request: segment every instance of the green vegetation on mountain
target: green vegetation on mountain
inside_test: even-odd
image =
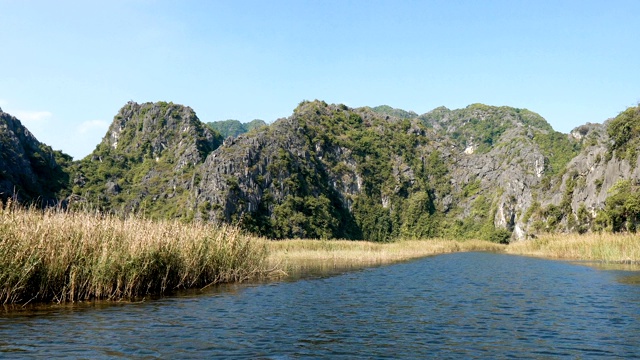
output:
[[[244,226],[263,236],[279,238],[290,237],[323,238],[332,237],[386,241],[402,237],[418,238],[444,236],[463,238],[478,238],[507,243],[513,229],[513,219],[507,219],[506,227],[494,224],[506,200],[494,185],[481,181],[478,173],[461,188],[452,186],[456,181],[452,170],[459,154],[450,154],[450,148],[460,143],[456,138],[451,140],[421,118],[404,114],[388,107],[352,109],[342,105],[329,105],[320,101],[302,102],[290,118],[275,123],[268,128],[222,149],[212,161],[212,169],[245,162],[258,172],[248,174],[240,169],[231,173],[233,184],[223,178],[213,183],[227,183],[230,190],[219,207],[208,212],[211,218],[227,220],[242,219]],[[445,117],[455,119],[455,125],[464,129],[456,133],[471,137],[484,136],[482,123],[489,128],[492,140],[487,142],[483,153],[494,151],[492,158],[506,163],[511,138],[501,139],[502,134],[524,118],[527,124],[537,125],[534,114],[522,110],[474,105],[460,113],[447,110]],[[266,166],[236,155],[248,152],[261,154]],[[202,197],[208,199],[215,197],[215,192],[204,190]],[[542,119],[543,128],[533,129],[542,132],[550,128]],[[474,210],[467,213],[467,204]]]
[[[619,162],[616,167],[621,168],[627,163],[632,173],[621,176],[617,174],[604,174],[603,178],[596,179],[595,183],[599,192],[605,182],[614,182],[606,191],[606,197],[603,208],[596,209],[597,216],[593,218],[584,215],[584,211],[578,214],[578,222],[583,228],[616,232],[636,232],[640,221],[640,179],[637,174],[638,150],[640,146],[640,106],[628,108],[606,124],[606,132],[609,138],[604,157],[599,157],[597,162],[607,163],[602,161]]]
[[[207,123],[208,126],[221,134],[223,138],[231,137],[236,137],[242,134],[246,133],[250,131],[268,125],[262,120],[256,119],[251,121],[247,123],[241,123],[240,121],[231,119],[229,120],[210,122]]]
[[[615,153],[618,158],[628,160],[632,166],[636,166],[638,155],[638,150],[640,147],[640,106],[635,107],[631,107],[621,113],[608,124],[607,132],[612,141],[610,149],[611,154]]]
[[[379,114],[387,116],[392,116],[401,119],[413,119],[418,117],[418,114],[412,111],[408,111],[391,107],[387,105],[382,105],[371,108],[372,111]]]
[[[448,189],[440,178],[446,176],[446,166],[442,166],[437,152],[426,151],[427,138],[420,137],[421,124],[407,120],[388,121],[365,109],[357,110],[316,101],[302,103],[295,111],[290,123],[298,133],[284,136],[301,136],[301,146],[295,150],[306,155],[302,157],[283,148],[267,169],[269,178],[276,179],[269,186],[278,188],[286,187],[285,194],[275,201],[261,207],[249,216],[271,220],[254,229],[261,235],[280,238],[292,236],[318,238],[338,237],[387,241],[400,236],[403,227],[405,234],[429,233],[436,234],[435,228],[427,231],[430,213],[422,214],[416,219],[405,214],[404,207],[412,206],[414,213],[426,209],[435,212],[432,196],[442,196]],[[327,185],[332,182],[355,189],[351,195],[340,194]],[[422,169],[420,176],[399,173],[398,167]],[[278,131],[280,126],[274,123],[271,130]],[[417,194],[408,201],[409,194]],[[419,133],[408,131],[413,127]],[[423,158],[429,159],[426,163],[422,163]]]
[[[19,120],[0,110],[0,200],[5,200],[10,197],[14,197],[23,202],[34,203],[40,205],[56,204],[58,198],[69,195],[69,177],[67,169],[70,165],[73,158],[59,151],[55,151],[49,146],[41,143],[23,126]]]
[[[554,131],[551,127],[541,116],[526,109],[520,109],[503,106],[497,107],[480,104],[472,104],[463,109],[452,110],[442,107],[436,109],[419,117],[426,126],[436,129],[443,135],[451,137],[454,141],[462,146],[475,146],[477,152],[486,153],[495,145],[506,130],[519,126],[531,128],[544,133]]]
[[[609,195],[606,200],[605,207],[601,212],[597,220],[600,225],[613,232],[619,232],[623,231],[636,232],[637,228],[640,223],[640,184],[628,180],[619,180],[613,187],[609,189]]]
[[[165,102],[138,104],[130,101],[117,113],[107,134],[91,155],[77,161],[38,142],[13,118],[3,112],[0,135],[0,190],[5,198],[18,193],[19,201],[51,204],[57,200],[71,208],[88,208],[121,215],[136,213],[149,218],[234,223],[255,234],[271,238],[345,238],[386,242],[401,238],[436,238],[482,239],[502,243],[545,232],[636,231],[640,213],[636,148],[640,145],[640,107],[630,108],[604,125],[586,124],[566,135],[556,132],[540,115],[525,109],[474,104],[453,111],[442,106],[422,115],[386,106],[354,108],[317,101],[302,101],[290,116],[267,126],[260,120],[245,125],[233,120],[203,124],[189,107]]]
[[[480,195],[472,202],[469,216],[462,219],[453,219],[444,222],[448,225],[445,228],[443,235],[448,238],[465,239],[481,239],[499,243],[508,243],[511,237],[511,231],[503,228],[496,228],[494,221],[497,209],[497,204],[483,195]]]
[[[567,135],[551,130],[544,132],[536,132],[533,139],[539,147],[541,152],[545,157],[545,168],[547,176],[552,176],[560,174],[565,168],[568,163],[580,152],[581,146],[579,142],[570,140]]]
[[[201,123],[192,109],[170,103],[160,102],[142,104],[130,103],[121,109],[104,139],[89,156],[75,163],[73,168],[72,190],[76,206],[89,206],[121,214],[132,213],[139,213],[152,218],[183,218],[188,219],[193,217],[193,208],[186,205],[192,202],[192,191],[197,179],[195,175],[197,165],[222,143],[221,136]]]

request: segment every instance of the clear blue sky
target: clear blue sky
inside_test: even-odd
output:
[[[300,101],[318,99],[355,107],[385,104],[422,114],[436,107],[461,108],[473,103],[513,106],[539,112],[558,131],[566,132],[586,122],[601,122],[640,102],[640,1],[538,0],[472,1],[456,0],[430,1],[323,0],[197,1],[52,1],[0,0],[0,108],[18,117],[42,141],[79,159],[90,153],[100,141],[118,110],[128,101],[171,101],[193,107],[202,121],[263,119],[269,122],[290,115]]]

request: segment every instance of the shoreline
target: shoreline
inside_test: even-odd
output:
[[[272,266],[278,266],[286,273],[292,272],[296,273],[303,269],[307,271],[315,271],[314,267],[329,267],[349,269],[353,269],[392,264],[425,257],[457,252],[485,251],[504,252],[504,245],[478,240],[456,240],[434,239],[412,240],[400,240],[388,243],[380,243],[365,241],[339,240],[286,240],[270,241],[267,245],[269,255],[267,262]]]
[[[404,240],[388,243],[378,243],[363,241],[335,240],[290,240],[268,241],[268,264],[281,266],[281,270],[287,273],[313,272],[329,268],[340,270],[359,269],[376,266],[387,265],[420,258],[458,252],[484,251],[562,261],[567,261],[604,269],[622,269],[632,271],[640,271],[640,236],[633,234],[602,234],[594,233],[581,235],[575,234],[546,234],[535,239],[513,243],[506,245],[478,240],[454,240],[438,239]]]
[[[640,235],[629,233],[613,234],[599,233],[580,234],[545,234],[535,239],[509,244],[506,248],[506,254],[530,256],[561,260],[596,262],[604,264],[617,264],[640,265]]]
[[[216,284],[282,278],[303,272],[344,271],[391,264],[436,255],[458,252],[483,251],[607,265],[617,264],[640,269],[640,236],[633,234],[544,235],[535,239],[504,245],[481,240],[405,239],[387,243],[346,240],[270,240],[249,235],[234,227],[195,223],[186,224],[178,221],[158,221],[136,218],[121,219],[97,213],[78,213],[52,209],[47,210],[27,209],[15,205],[0,206],[0,304],[69,303],[106,300],[111,301],[135,302],[141,299],[169,295],[185,289],[203,289]]]

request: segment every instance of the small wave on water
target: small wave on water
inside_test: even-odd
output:
[[[0,315],[0,358],[234,358],[283,359],[322,358],[504,358],[557,358],[640,357],[640,298],[639,273],[630,271],[606,271],[564,262],[488,253],[462,253],[432,257],[405,263],[350,272],[263,284],[226,285],[200,293],[185,293],[180,296],[112,306],[52,307],[48,310],[34,313],[6,312]]]

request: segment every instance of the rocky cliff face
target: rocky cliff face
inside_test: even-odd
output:
[[[349,210],[350,196],[361,191],[355,172],[355,161],[349,157],[350,150],[328,142],[319,131],[321,118],[332,111],[327,105],[321,106],[315,103],[302,105],[291,118],[278,120],[269,127],[264,127],[250,135],[242,135],[235,139],[227,139],[223,145],[208,157],[200,170],[201,180],[198,191],[198,202],[203,218],[225,221],[240,221],[251,229],[275,237],[360,237]],[[333,169],[339,162],[344,166],[339,169]]]
[[[550,231],[581,232],[597,229],[612,228],[608,214],[603,212],[612,190],[618,183],[625,180],[636,186],[640,181],[640,161],[635,154],[637,150],[637,134],[629,122],[633,121],[640,122],[640,107],[629,109],[614,119],[609,120],[603,124],[587,124],[576,128],[570,133],[571,137],[582,144],[582,149],[567,165],[563,173],[554,179],[554,185],[540,195],[540,206],[535,209],[528,225],[532,233],[542,230]],[[611,122],[624,123],[630,145],[624,152],[616,151],[615,142],[610,135],[623,136],[620,132],[612,129]],[[636,117],[628,121],[622,117],[624,113],[631,113]],[[635,210],[626,205],[629,216],[636,217]]]
[[[119,111],[102,142],[99,146],[106,146],[113,149],[115,153],[127,154],[142,160],[146,158],[155,159],[158,163],[164,155],[173,165],[173,171],[202,162],[206,156],[220,144],[220,136],[200,122],[195,113],[191,108],[164,102],[139,104],[130,102]]]
[[[478,210],[481,203],[485,203],[484,212],[490,213],[489,218],[497,229],[504,229],[502,236],[512,233],[511,239],[523,239],[531,233],[529,221],[524,215],[545,191],[544,187],[562,170],[577,151],[580,145],[565,135],[554,131],[542,117],[528,110],[505,107],[492,107],[479,104],[474,104],[466,108],[452,111],[445,108],[439,108],[419,117],[425,124],[433,128],[444,137],[452,138],[454,144],[448,152],[452,159],[452,185],[459,198],[460,218],[466,218]],[[468,191],[468,184],[474,184],[473,191]]]
[[[222,143],[220,135],[203,124],[191,108],[166,102],[138,104],[130,101],[116,115],[106,135],[91,155],[77,163],[72,171],[73,200],[89,206],[96,206],[110,211],[121,212],[137,212],[154,217],[191,217],[193,211],[194,185],[199,180],[195,175],[195,170],[207,156]]]
[[[497,241],[520,240],[544,231],[586,231],[593,228],[610,195],[610,190],[621,178],[636,181],[640,178],[637,156],[622,158],[611,150],[612,141],[607,132],[608,124],[587,124],[577,128],[569,135],[555,132],[543,118],[529,110],[473,104],[464,109],[452,110],[439,108],[421,116],[387,107],[354,109],[317,102],[302,103],[290,118],[280,120],[259,132],[228,141],[208,157],[200,170],[201,178],[196,201],[201,207],[202,218],[223,221],[240,221],[252,230],[274,237],[359,237],[380,240],[401,236],[407,237],[442,236],[488,238]],[[625,153],[633,153],[633,147],[626,146]]]
[[[536,136],[547,136],[554,132],[544,120],[536,114],[523,110],[476,105],[460,110],[439,109],[419,117],[407,112],[389,111],[386,107],[353,109],[342,106],[313,102],[301,105],[290,118],[280,120],[259,132],[229,141],[209,156],[201,169],[198,203],[203,205],[205,218],[227,221],[242,220],[263,233],[278,237],[362,236],[382,240],[397,236],[430,236],[438,235],[505,238],[512,236],[522,238],[526,236],[527,226],[521,215],[534,203],[539,185],[550,170],[549,161],[536,141]],[[300,213],[305,218],[331,219],[342,213],[339,221],[327,221],[329,233],[318,232],[319,224],[304,224],[288,227]],[[304,199],[317,199],[324,207]]]
[[[0,199],[5,200],[10,197],[14,197],[23,202],[35,202],[45,205],[57,203],[58,195],[65,193],[68,183],[68,176],[63,167],[67,166],[71,161],[71,157],[58,151],[54,151],[49,147],[39,142],[21,123],[18,119],[0,110]]]
[[[273,238],[343,238],[385,241],[401,237],[432,237],[481,238],[502,242],[524,239],[544,231],[634,230],[640,223],[640,166],[637,151],[640,146],[640,108],[631,108],[603,124],[586,124],[567,134],[556,133],[541,116],[524,109],[476,104],[455,111],[442,107],[422,115],[385,106],[359,108],[304,101],[287,117],[223,141],[221,135],[200,121],[191,108],[169,103],[128,103],[118,112],[107,134],[91,155],[68,166],[58,166],[70,159],[37,142],[15,118],[0,112],[0,146],[1,191],[8,195],[15,186],[26,198],[66,196],[72,186],[71,206],[90,206],[116,213],[140,213],[150,217],[236,223],[253,232]]]

